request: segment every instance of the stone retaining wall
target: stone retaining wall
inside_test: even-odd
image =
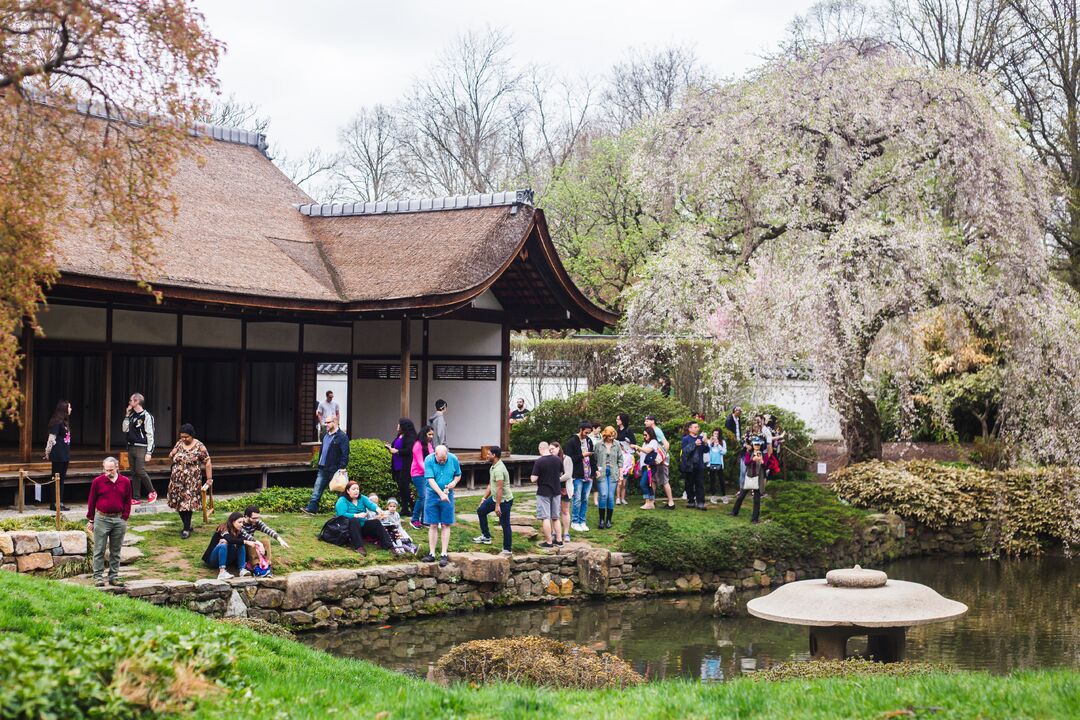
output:
[[[650,568],[638,563],[632,555],[585,546],[569,547],[557,553],[508,557],[479,553],[452,553],[447,568],[432,564],[408,564],[355,569],[297,572],[281,578],[236,578],[226,581],[207,579],[195,581],[136,580],[108,591],[163,605],[176,606],[215,617],[251,617],[302,629],[375,622],[487,607],[497,607],[565,599],[637,597],[656,594],[713,591],[723,582],[743,589],[767,587],[810,577],[821,577],[830,568],[858,563],[874,564],[909,555],[976,552],[982,528],[968,528],[939,532],[907,525],[896,515],[875,515],[861,537],[847,545],[836,547],[816,565],[775,558],[757,558],[746,568],[728,572],[677,572]]]
[[[65,564],[82,561],[86,556],[88,545],[88,535],[82,531],[57,531],[47,532],[14,531],[0,533],[0,570],[5,570],[26,573],[46,571]]]

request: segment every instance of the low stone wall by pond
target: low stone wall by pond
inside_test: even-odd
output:
[[[0,532],[0,570],[28,573],[47,571],[65,564],[82,561],[86,556],[88,545],[88,535],[82,531],[58,531],[46,532],[24,531]]]
[[[743,589],[769,587],[811,577],[821,577],[832,567],[879,563],[904,556],[937,553],[965,553],[978,551],[981,527],[938,532],[906,524],[896,515],[877,515],[855,542],[833,548],[828,556],[813,562],[763,557],[734,572],[677,572],[646,567],[629,554],[584,546],[568,547],[556,553],[507,557],[482,553],[451,553],[449,566],[421,563],[364,568],[297,572],[281,578],[236,578],[226,581],[208,579],[193,581],[133,580],[124,587],[106,590],[158,604],[181,607],[213,617],[251,617],[302,629],[375,622],[479,608],[546,602],[556,599],[621,598],[659,594],[713,591],[723,583]]]

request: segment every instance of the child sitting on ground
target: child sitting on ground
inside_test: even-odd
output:
[[[409,552],[415,555],[419,549],[401,525],[401,520],[399,512],[399,504],[395,498],[390,498],[387,503],[387,511],[381,522],[387,531],[394,543],[395,551],[400,548],[404,552]]]

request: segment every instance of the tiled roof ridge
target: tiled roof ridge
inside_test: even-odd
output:
[[[503,206],[515,207],[521,205],[532,206],[534,195],[532,189],[525,188],[511,191],[416,199],[404,199],[372,202],[295,204],[296,209],[303,215],[311,217],[333,217],[438,211]]]

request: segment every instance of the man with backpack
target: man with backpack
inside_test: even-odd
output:
[[[682,474],[687,497],[687,507],[691,509],[706,510],[704,490],[704,453],[706,449],[706,445],[700,434],[700,426],[698,422],[691,422],[688,427],[687,434],[682,437],[681,444],[680,470]]]

